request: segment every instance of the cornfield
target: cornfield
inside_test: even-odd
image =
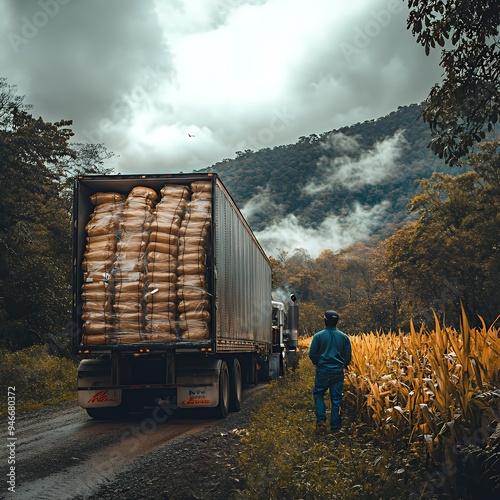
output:
[[[449,488],[454,489],[459,451],[469,444],[484,449],[494,444],[498,450],[500,425],[500,330],[488,326],[482,321],[482,328],[471,328],[466,316],[462,311],[460,331],[441,325],[436,316],[434,330],[429,331],[422,328],[417,331],[411,322],[409,333],[370,333],[352,337],[353,359],[346,376],[345,393],[345,404],[355,411],[360,419],[370,424],[380,436],[405,445],[420,456],[428,466],[440,466]],[[500,456],[496,453],[494,462],[498,463]]]

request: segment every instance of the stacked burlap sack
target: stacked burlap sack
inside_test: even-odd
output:
[[[112,307],[114,312],[114,333],[113,342],[120,343],[138,342],[142,340],[141,336],[145,330],[145,321],[144,312],[145,304],[147,271],[146,262],[146,254],[151,225],[154,219],[153,210],[158,195],[154,189],[139,186],[132,189],[125,201],[120,227],[116,256],[112,271],[114,279],[114,298]]]
[[[178,307],[179,315],[178,322],[182,335],[182,340],[194,340],[205,339],[209,337],[210,306],[210,298],[207,291],[206,274],[206,265],[208,238],[210,234],[210,230],[212,211],[211,182],[198,181],[191,183],[192,195],[182,222],[179,234],[178,280],[177,287]]]
[[[166,185],[160,190],[161,200],[156,204],[158,195],[154,189],[140,186],[133,188],[127,197],[114,193],[97,193],[90,198],[96,206],[87,225],[87,246],[83,261],[84,283],[82,288],[84,344],[130,343],[143,341],[166,342],[179,340],[178,331],[184,340],[205,339],[209,337],[210,297],[207,291],[206,264],[212,213],[211,182],[192,182],[190,187],[178,185]]]
[[[113,332],[112,302],[113,298],[113,283],[111,272],[114,264],[117,245],[117,237],[124,207],[123,196],[117,193],[109,192],[105,193],[96,193],[90,198],[95,207],[85,228],[87,232],[86,247],[83,259],[84,284],[82,286],[82,300],[83,344],[99,344],[108,343]]]
[[[177,296],[176,292],[179,244],[179,234],[182,220],[190,198],[190,192],[186,186],[167,185],[160,190],[161,201],[157,204],[151,229],[150,239],[148,247],[147,260],[146,327],[146,340],[154,342],[169,341],[176,341]]]

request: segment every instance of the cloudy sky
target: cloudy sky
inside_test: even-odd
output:
[[[294,143],[302,136],[318,134],[385,115],[404,105],[421,102],[440,77],[437,53],[427,57],[406,28],[406,1],[397,0],[0,0],[0,74],[34,105],[33,114],[49,121],[72,119],[76,142],[100,142],[117,155],[110,165],[119,173],[189,172],[235,156],[235,152]],[[304,246],[314,258],[324,248],[339,249],[369,236],[386,208],[385,204],[374,207],[354,206],[352,212],[341,217],[326,213],[320,232],[314,232],[287,214],[271,228],[257,235],[268,252],[275,254],[286,239],[288,251]],[[352,155],[358,144],[336,134],[326,146],[340,149],[344,154],[333,165],[326,159],[321,165],[322,178],[303,188],[311,196],[331,182],[378,183],[391,174],[405,137],[395,135],[363,154]],[[249,218],[253,208],[270,203],[265,185],[242,211]]]
[[[406,28],[406,6],[402,0],[0,0],[0,76],[5,76],[34,107],[34,114],[47,120],[72,119],[77,141],[102,142],[119,156],[114,163],[116,172],[131,173],[192,171],[235,156],[236,151],[293,143],[301,136],[323,132],[387,114],[402,105],[423,101],[440,74],[436,55],[427,58]]]

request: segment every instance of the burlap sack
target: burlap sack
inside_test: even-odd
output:
[[[168,227],[172,225],[180,226],[181,222],[183,219],[182,215],[178,213],[164,212],[157,210],[154,215],[157,221],[159,227]]]
[[[117,235],[113,233],[108,233],[106,234],[94,236],[87,236],[86,241],[87,246],[94,243],[105,243],[109,242],[117,244]]]
[[[177,337],[174,333],[170,333],[167,332],[163,333],[149,333],[143,334],[143,340],[147,342],[175,342],[179,339]]]
[[[176,295],[176,283],[167,281],[162,282],[162,281],[155,280],[147,283],[148,296],[156,296],[165,294]]]
[[[148,187],[138,186],[132,189],[127,198],[135,198],[133,197],[145,198],[153,201],[153,202],[157,200],[158,196],[158,195],[154,189]]]
[[[90,199],[93,204],[96,205],[107,203],[115,204],[124,201],[124,196],[118,193],[110,192],[98,192],[90,196]]]
[[[148,283],[157,282],[155,281],[162,282],[177,283],[177,273],[167,272],[156,271],[158,270],[150,272],[148,272],[147,277],[147,279]]]
[[[181,247],[183,243],[182,240],[183,237],[187,240],[192,240],[192,244],[196,241],[200,242],[204,242],[208,234],[210,225],[208,221],[205,223],[193,223],[188,225],[182,226],[179,230],[180,241],[179,243]]]
[[[179,255],[178,262],[180,266],[184,265],[195,264],[205,265],[206,261],[206,255],[204,247],[198,247],[199,252],[184,252]]]
[[[112,317],[111,311],[107,312],[99,311],[89,311],[82,314],[81,318],[84,323],[103,323],[111,325]]]
[[[142,341],[142,337],[139,329],[131,327],[129,332],[123,334],[112,336],[109,343],[117,344],[121,344],[138,343]]]
[[[110,300],[104,297],[104,300],[96,301],[85,301],[82,305],[82,313],[99,311],[106,312],[112,312],[112,306]]]
[[[185,313],[191,311],[208,310],[210,304],[210,300],[201,300],[203,301],[195,300],[181,300],[178,305],[178,309],[180,313]]]
[[[145,280],[121,280],[115,282],[115,294],[125,293],[130,292],[138,295],[143,295],[145,292]]]
[[[179,240],[178,234],[166,233],[168,232],[158,231],[152,231],[150,235],[150,242],[157,242],[169,245],[170,246],[178,246]]]
[[[92,219],[86,224],[85,228],[88,236],[94,236],[105,235],[111,233],[115,234],[119,227],[119,220],[113,216],[109,218],[105,218],[105,220],[99,219]]]
[[[195,216],[203,217],[210,216],[212,211],[212,203],[211,199],[200,198],[194,199],[188,204],[188,210],[191,215],[197,217]]]
[[[192,197],[198,193],[211,193],[212,189],[212,182],[210,181],[195,181],[190,184],[190,185],[192,193]]]
[[[118,314],[115,314],[115,318],[117,322],[130,323],[135,323],[139,324],[143,322],[144,318],[144,315],[142,310],[138,311]]]
[[[183,322],[186,323],[192,320],[209,321],[211,316],[209,311],[205,310],[194,310],[192,311],[188,311],[184,312],[179,315],[179,323],[182,324]]]
[[[140,233],[132,234],[126,233],[122,239],[116,244],[116,250],[118,253],[135,252],[145,252],[147,245],[147,234]]]
[[[84,334],[82,338],[82,343],[85,345],[98,345],[109,344],[110,342],[110,336],[106,334]]]
[[[172,259],[172,260],[160,262],[152,261],[148,262],[147,269],[148,273],[163,272],[173,273],[177,271],[177,260]]]
[[[190,326],[184,329],[181,336],[181,341],[204,340],[209,339],[209,331],[208,326]]]
[[[82,327],[84,335],[93,335],[109,333],[113,332],[113,326],[109,323],[105,321],[87,321],[89,322],[84,322]]]
[[[122,276],[126,273],[144,272],[146,269],[146,264],[144,259],[136,260],[125,259],[123,260],[117,260],[114,262],[113,271],[117,276]]]
[[[113,267],[114,261],[110,259],[105,261],[94,261],[84,260],[82,263],[82,267],[83,271],[89,275],[91,274],[102,273],[102,274],[109,273]]]
[[[131,299],[128,297],[122,301],[119,296],[115,296],[115,301],[113,305],[113,308],[116,313],[117,317],[124,313],[133,313],[142,311],[142,303],[138,302],[138,297],[136,296]]]
[[[176,224],[172,221],[168,222],[163,221],[159,221],[155,219],[151,222],[150,228],[152,232],[156,231],[170,234],[178,236],[180,228],[180,224]]]
[[[150,241],[148,245],[148,252],[158,252],[171,255],[176,258],[178,254],[178,245],[173,245],[166,243],[155,241]]]
[[[146,315],[146,320],[147,322],[145,327],[147,332],[161,331],[166,332],[175,332],[176,328],[176,323],[173,319],[170,311],[161,311],[153,313],[149,312]]]
[[[188,187],[180,185],[166,184],[160,191],[161,197],[168,199],[190,199],[190,191]]]
[[[105,251],[112,252],[112,253],[116,252],[116,246],[117,246],[115,238],[111,239],[96,240],[92,238],[86,243],[86,253]],[[110,236],[109,234],[105,236]],[[84,257],[87,258],[87,256]]]
[[[194,262],[196,263],[190,263],[180,264],[178,267],[178,274],[180,275],[184,275],[205,274],[206,270],[206,266],[205,265],[198,262]]]
[[[209,300],[209,296],[206,290],[202,288],[194,287],[184,287],[177,290],[177,296],[179,301],[186,300],[193,300],[198,301]]]
[[[176,306],[175,302],[148,302],[146,305],[146,313],[160,313],[169,314],[169,319],[175,319]]]
[[[205,276],[199,275],[183,275],[178,278],[176,285],[178,289],[186,288],[189,289],[196,289],[206,290],[207,285]]]

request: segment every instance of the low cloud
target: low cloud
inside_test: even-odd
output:
[[[308,227],[303,226],[297,217],[291,214],[273,223],[264,230],[254,233],[268,255],[277,256],[279,252],[283,250],[291,253],[295,250],[302,248],[306,250],[312,258],[316,258],[324,249],[330,249],[336,251],[368,238],[379,225],[382,218],[389,206],[389,202],[385,201],[370,208],[356,203],[352,211],[347,214],[341,216],[329,214],[322,222],[318,228]]]
[[[315,195],[321,192],[340,186],[345,189],[353,191],[368,185],[380,184],[393,174],[406,142],[402,131],[398,131],[393,136],[375,144],[372,149],[363,151],[361,146],[355,137],[347,136],[342,133],[332,133],[328,138],[324,146],[327,151],[331,151],[339,156],[332,158],[327,154],[321,157],[318,163],[319,168],[322,173],[321,178],[314,180],[304,187],[304,192],[309,195]]]
[[[264,188],[261,188],[256,195],[254,195],[251,199],[247,201],[241,211],[247,221],[251,224],[253,218],[260,214],[266,214],[266,219],[270,213],[277,215],[282,214],[283,207],[275,202],[272,197],[269,185]]]

